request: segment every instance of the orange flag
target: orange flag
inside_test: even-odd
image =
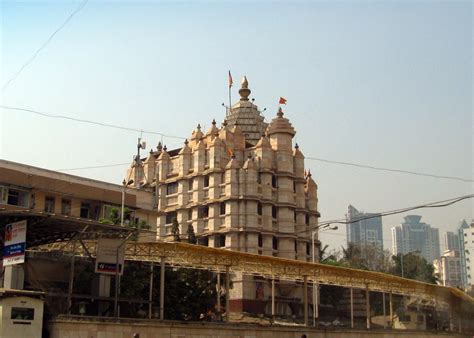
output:
[[[287,100],[285,98],[281,97],[280,96],[279,103],[280,104],[286,104]]]
[[[229,69],[228,78],[228,82],[229,88],[232,87],[233,83],[233,81],[232,76],[230,71]]]

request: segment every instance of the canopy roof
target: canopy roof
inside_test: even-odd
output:
[[[160,242],[137,242],[131,241],[126,243],[126,260],[138,261],[159,262],[163,259],[168,265],[224,271],[228,267],[230,272],[256,275],[268,278],[276,278],[284,280],[302,281],[305,275],[310,282],[348,287],[368,289],[374,291],[414,296],[428,301],[433,304],[457,307],[463,311],[474,312],[474,299],[458,289],[430,284],[382,273],[354,269],[321,264],[316,264],[288,259],[239,252],[182,243]],[[65,246],[56,243],[38,248],[39,250],[50,252],[58,250],[66,250],[72,252],[74,247],[72,242]],[[89,241],[84,244],[94,257],[97,247],[97,241]],[[82,247],[76,248],[76,255],[87,256],[87,251]]]

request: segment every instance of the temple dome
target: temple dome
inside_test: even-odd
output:
[[[238,91],[241,96],[239,101],[232,106],[229,113],[226,117],[225,122],[231,131],[235,125],[238,125],[245,137],[247,143],[254,145],[257,143],[267,128],[268,124],[264,122],[264,118],[256,105],[255,105],[247,99],[251,92],[248,86],[248,81],[245,76],[241,84],[241,89]]]
[[[273,134],[282,133],[290,134],[292,137],[296,134],[295,130],[292,125],[287,118],[284,118],[282,109],[280,107],[276,118],[273,119],[268,126],[266,133],[269,136]]]

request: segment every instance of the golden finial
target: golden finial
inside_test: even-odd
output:
[[[244,76],[241,82],[241,88],[239,89],[239,93],[241,97],[240,100],[242,101],[246,101],[250,100],[248,98],[252,90],[248,89],[248,81],[246,77],[247,76]]]

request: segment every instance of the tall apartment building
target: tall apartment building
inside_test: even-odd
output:
[[[459,251],[455,250],[446,250],[441,257],[438,258],[433,261],[435,272],[439,276],[438,281],[439,284],[445,286],[458,287],[462,287],[461,268],[461,261]]]
[[[397,255],[401,253],[406,254],[415,251],[419,251],[421,256],[425,258],[430,263],[431,263],[440,256],[439,231],[437,228],[433,228],[428,224],[420,222],[422,216],[414,215],[409,215],[404,217],[404,221],[403,223],[392,228],[392,246],[393,254]]]
[[[448,251],[454,250],[458,251],[460,250],[459,235],[453,232],[449,232],[449,231],[444,234],[444,240],[445,250],[450,250]]]
[[[239,91],[240,100],[232,106],[220,128],[214,120],[209,129],[204,132],[199,124],[180,149],[169,150],[161,144],[144,159],[141,170],[135,169],[131,176],[142,185],[155,187],[158,213],[157,235],[160,240],[172,240],[171,230],[174,219],[179,223],[181,236],[185,237],[188,225],[192,225],[198,239],[198,244],[257,254],[309,261],[313,250],[318,253],[318,240],[315,248],[311,248],[311,228],[318,224],[318,211],[317,186],[310,172],[305,172],[304,157],[298,145],[293,143],[295,130],[280,108],[275,117],[267,124],[257,106],[249,98],[248,80],[244,77]],[[270,293],[270,283],[264,282],[253,283],[253,277],[237,276],[233,281],[231,297],[231,307],[240,311],[260,310],[267,304]],[[303,288],[281,284],[277,286],[278,301],[288,300],[288,306],[277,304],[277,311],[287,311]]]
[[[346,225],[347,243],[354,243],[362,245],[373,245],[383,251],[383,238],[382,219],[380,214],[359,212],[353,205],[349,205],[347,215],[346,213],[346,221],[351,222]]]

